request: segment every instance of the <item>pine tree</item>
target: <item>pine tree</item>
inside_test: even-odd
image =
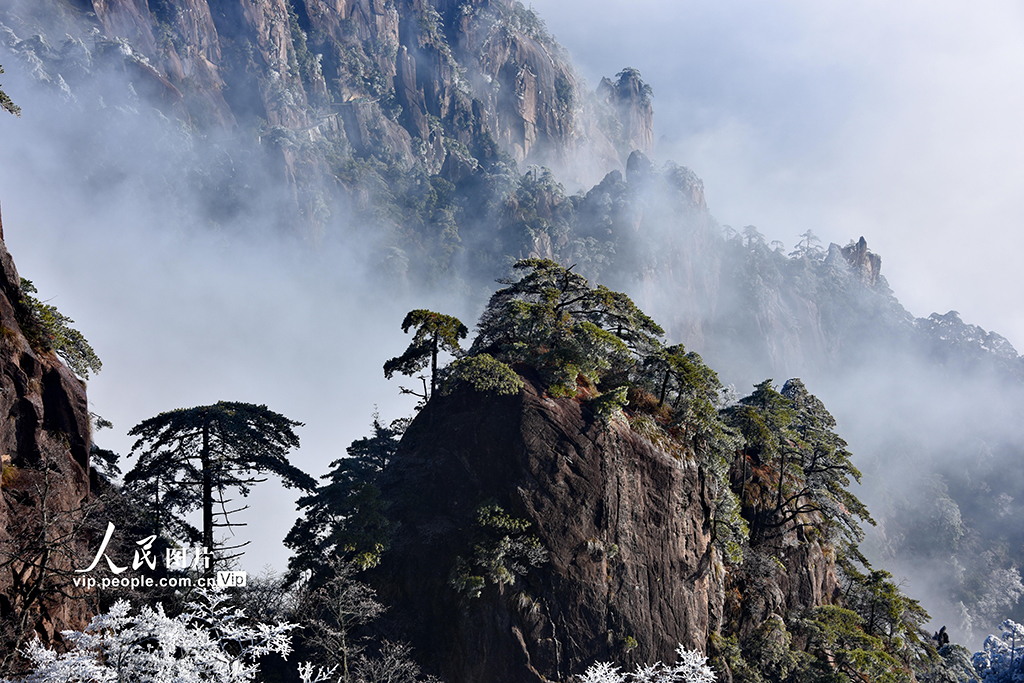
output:
[[[575,393],[580,375],[594,385],[603,379],[620,386],[627,382],[640,360],[660,349],[663,330],[625,295],[602,286],[592,287],[584,277],[548,259],[527,259],[516,262],[514,269],[525,273],[519,280],[506,279],[498,281],[506,285],[492,296],[478,324],[478,335],[470,351],[471,355],[487,353],[505,362],[523,361],[534,367],[548,378],[551,395],[570,395]]]
[[[126,489],[149,503],[160,514],[170,515],[178,526],[190,527],[183,517],[194,510],[202,510],[202,541],[205,548],[214,550],[214,529],[245,525],[230,522],[230,515],[246,508],[228,510],[228,493],[233,490],[246,497],[254,484],[265,481],[259,474],[270,472],[281,477],[285,486],[313,490],[316,482],[308,475],[289,463],[285,455],[300,443],[293,429],[303,425],[270,410],[266,406],[232,402],[219,402],[213,405],[169,411],[144,421],[133,428],[128,434],[137,437],[131,455],[138,454],[139,460],[125,478]],[[215,561],[211,561],[206,574],[213,575]],[[245,544],[221,550],[237,549]]]
[[[810,394],[799,379],[790,379],[779,393],[768,379],[756,385],[753,393],[725,411],[726,423],[739,431],[746,443],[741,452],[738,476],[741,502],[751,528],[751,543],[756,544],[782,535],[792,523],[811,519],[824,531],[834,531],[856,542],[862,535],[858,519],[873,523],[865,506],[847,488],[851,478],[859,481],[860,473],[853,465],[845,443],[833,430],[836,423],[819,399]],[[818,517],[807,517],[816,512]]]
[[[372,424],[374,434],[354,441],[347,449],[347,456],[331,462],[332,471],[322,477],[327,481],[310,494],[299,499],[298,506],[302,514],[285,538],[285,545],[297,553],[289,561],[289,580],[295,581],[301,572],[323,569],[323,557],[338,556],[350,560],[362,567],[374,566],[387,545],[390,528],[385,516],[376,479],[394,456],[408,420],[395,420],[386,426],[375,413]]]
[[[416,329],[412,342],[402,355],[391,359],[384,364],[384,376],[390,380],[395,371],[408,376],[412,376],[430,366],[430,388],[428,393],[425,385],[423,395],[404,388],[403,392],[419,396],[425,401],[436,392],[438,377],[438,369],[437,365],[439,353],[443,351],[457,356],[462,352],[458,341],[468,336],[468,328],[457,318],[424,309],[416,309],[407,314],[402,324],[403,332],[408,333],[411,328]]]

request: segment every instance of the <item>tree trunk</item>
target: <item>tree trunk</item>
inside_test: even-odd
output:
[[[203,568],[203,577],[210,578],[214,575],[213,548],[213,478],[209,439],[209,423],[204,421],[202,434],[203,440],[201,456],[203,482],[202,501],[203,517],[203,549],[207,556],[209,565]]]
[[[784,497],[783,492],[783,486],[787,462],[787,451],[783,448],[781,465],[779,471],[779,475],[776,506],[776,513],[781,512]]]
[[[431,383],[430,398],[434,395],[436,388],[437,365],[438,349],[439,343],[438,334],[436,331],[433,336],[432,343],[431,366]]]

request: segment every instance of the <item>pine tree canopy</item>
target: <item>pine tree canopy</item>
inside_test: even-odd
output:
[[[384,374],[387,379],[391,379],[395,372],[411,377],[430,366],[430,394],[421,396],[424,400],[434,393],[437,387],[437,361],[440,351],[458,356],[461,352],[459,341],[468,335],[468,328],[457,318],[424,309],[416,309],[408,313],[402,323],[403,332],[408,333],[411,328],[415,328],[413,340],[402,355],[391,359],[384,364]],[[403,389],[407,393],[416,393],[411,391]]]
[[[219,402],[213,405],[167,411],[138,424],[128,434],[138,437],[130,455],[138,455],[138,461],[125,478],[125,488],[154,507],[156,514],[167,516],[165,528],[191,530],[190,536],[196,537],[200,534],[183,519],[185,515],[199,509],[203,511],[202,539],[206,548],[214,548],[213,527],[242,526],[230,522],[228,506],[231,501],[227,496],[232,490],[246,497],[254,484],[265,480],[258,475],[269,473],[278,474],[285,486],[309,491],[315,488],[315,479],[289,463],[287,453],[300,445],[293,429],[303,425],[270,410],[265,405],[231,402]],[[221,509],[214,513],[215,503]],[[223,520],[215,524],[214,517]]]

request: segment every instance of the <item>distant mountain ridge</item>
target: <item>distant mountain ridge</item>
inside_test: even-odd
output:
[[[296,198],[296,222],[310,231],[318,226],[311,210],[317,200],[334,203],[330,186],[334,156],[374,157],[404,170],[416,166],[454,181],[501,148],[519,162],[544,164],[592,178],[621,163],[632,148],[649,149],[652,137],[649,89],[634,74],[621,83],[606,81],[597,95],[587,92],[565,53],[533,12],[514,0],[433,1],[411,0],[236,0],[213,3],[204,0],[47,0],[41,3],[13,3],[0,10],[4,46],[24,59],[36,78],[74,98],[86,78],[121,71],[134,93],[107,91],[108,105],[116,105],[113,94],[128,102],[134,96],[200,132],[259,130],[259,139],[269,161]]]

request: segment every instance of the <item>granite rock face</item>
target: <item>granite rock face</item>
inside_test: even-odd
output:
[[[487,398],[468,390],[432,400],[408,430],[383,487],[399,531],[373,581],[418,650],[449,681],[522,681],[565,680],[596,660],[627,656],[632,661],[672,661],[677,643],[703,650],[709,633],[718,628],[724,602],[722,565],[713,562],[702,474],[697,465],[666,454],[623,424],[605,425],[576,400],[547,398],[537,384],[528,381],[524,391],[515,397]],[[476,599],[457,592],[449,581],[458,556],[467,556],[475,512],[484,503],[496,503],[512,517],[526,521],[547,552],[548,560],[505,586],[488,582]]]
[[[51,352],[41,352],[32,348],[24,326],[31,325],[22,297],[19,276],[0,234],[0,415],[0,457],[3,466],[0,487],[0,615],[2,650],[37,635],[46,642],[60,641],[60,630],[84,627],[90,616],[83,600],[69,600],[61,593],[75,593],[68,576],[87,553],[86,536],[82,531],[83,511],[90,498],[89,460],[90,422],[84,384]]]
[[[521,162],[557,167],[582,182],[594,182],[614,167],[621,167],[634,145],[651,148],[651,112],[626,92],[606,104],[589,92],[565,53],[533,12],[514,0],[229,0],[215,3],[208,0],[82,0],[71,13],[57,0],[48,0],[30,12],[16,6],[0,12],[4,44],[36,66],[37,78],[73,92],[76,77],[93,72],[101,62],[125,74],[134,92],[167,116],[205,134],[236,136],[256,129],[281,178],[291,187],[302,213],[314,211],[301,195],[312,187],[336,184],[338,171],[327,169],[339,155],[387,159],[406,169],[420,163],[430,173],[444,173],[452,180],[468,150],[479,157],[491,143]],[[609,137],[613,118],[622,115],[627,137],[613,144]],[[29,36],[41,26],[35,18],[48,15],[53,24],[37,46]],[[58,55],[71,43],[85,56],[72,65]],[[65,47],[54,47],[65,34]]]
[[[626,155],[635,150],[645,153],[650,153],[654,147],[653,130],[653,108],[651,100],[652,89],[642,81],[638,70],[628,68],[619,73],[616,81],[606,78],[602,79],[597,92],[602,100],[616,111],[622,126],[616,141],[619,147]]]
[[[872,287],[876,285],[880,276],[881,264],[881,257],[877,254],[868,251],[867,243],[863,235],[858,242],[842,248],[842,253],[852,269],[867,286]]]
[[[526,386],[518,396],[492,397],[465,388],[431,400],[410,426],[380,485],[397,533],[380,566],[369,573],[371,583],[389,606],[388,621],[410,642],[425,665],[452,683],[568,680],[597,661],[615,661],[625,665],[675,660],[676,645],[705,652],[714,634],[746,637],[767,622],[836,602],[838,581],[832,548],[793,529],[777,542],[749,551],[742,565],[726,565],[712,542],[706,470],[687,453],[668,453],[619,419],[606,422],[594,415],[584,400],[548,398],[530,368],[520,367]],[[508,554],[501,561],[513,569],[505,582],[490,580],[479,564],[469,569],[485,574],[476,598],[459,587],[457,578],[466,561],[515,542],[514,534],[501,540],[481,534],[477,515],[483,506],[495,506],[527,526],[546,551],[546,561],[531,567]]]

